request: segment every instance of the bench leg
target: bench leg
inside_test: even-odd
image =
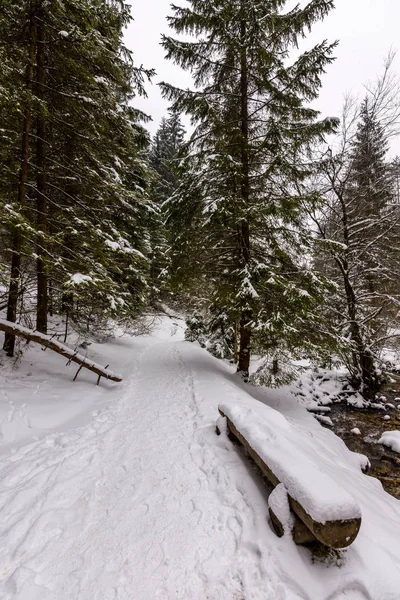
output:
[[[295,514],[295,523],[292,531],[292,535],[294,542],[298,545],[305,545],[318,542],[317,538],[314,535],[302,521]]]
[[[311,531],[307,527],[299,518],[295,513],[292,513],[294,519],[294,523],[292,531],[292,535],[294,542],[298,545],[303,545],[317,542],[317,540]],[[282,524],[270,507],[269,512],[272,524],[275,532],[278,537],[283,537],[284,533],[284,528]]]

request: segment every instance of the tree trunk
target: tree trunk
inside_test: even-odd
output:
[[[15,323],[17,319],[17,310],[18,300],[20,293],[21,269],[21,257],[23,238],[20,228],[15,227],[12,237],[12,252],[7,310],[7,320]],[[32,121],[31,108],[27,107],[25,111],[22,136],[21,155],[21,165],[19,174],[18,195],[17,203],[21,214],[24,213],[26,202],[26,184],[28,179],[29,169],[29,139]],[[29,37],[30,46],[29,51],[29,61],[26,72],[26,79],[28,91],[32,89],[32,85],[34,74],[34,64],[36,49],[36,35],[35,30],[34,15],[30,14]],[[3,348],[6,352],[8,356],[13,356],[15,347],[15,336],[11,333],[6,333]]]
[[[274,376],[278,375],[279,369],[279,362],[277,358],[276,358],[274,359],[273,360],[272,369],[272,373]]]
[[[242,2],[242,11],[243,17],[241,23],[241,65],[240,86],[241,108],[241,205],[242,219],[240,225],[240,232],[239,239],[241,268],[244,269],[249,265],[250,259],[250,234],[249,225],[246,212],[249,204],[249,126],[248,103],[248,70],[246,46],[246,37],[245,2]],[[242,300],[242,307],[239,328],[239,343],[238,372],[242,373],[244,377],[248,377],[250,364],[251,344],[252,332],[251,334],[252,311],[248,304],[248,298]]]
[[[373,397],[379,388],[379,383],[374,366],[373,356],[366,347],[363,337],[360,325],[357,319],[357,299],[349,275],[349,262],[347,253],[342,259],[335,258],[342,275],[345,289],[348,313],[350,325],[350,334],[353,345],[352,355],[353,365],[357,380],[354,383],[362,386],[362,392],[365,397]],[[347,248],[349,248],[351,238],[349,229],[348,208],[341,194],[338,198],[341,204],[342,211],[343,233],[345,243]]]
[[[37,170],[36,195],[37,223],[39,238],[37,253],[37,303],[36,324],[37,330],[43,333],[47,333],[48,293],[48,281],[46,260],[45,256],[46,252],[47,217],[46,182],[46,153],[47,149],[46,130],[46,118],[43,106],[41,106],[37,121],[36,158]],[[43,16],[41,12],[38,19],[37,32],[37,96],[43,103],[45,100],[45,95],[46,67],[45,37]]]
[[[237,371],[241,373],[245,379],[249,376],[250,361],[251,353],[251,326],[252,314],[251,310],[243,310],[241,315],[240,326],[240,344],[238,362],[238,366]]]
[[[239,323],[237,319],[235,319],[234,330],[234,351],[233,360],[234,364],[238,364],[238,349],[239,351],[238,345],[239,327]]]
[[[373,397],[379,388],[379,383],[374,366],[373,357],[366,347],[363,338],[360,326],[357,320],[356,297],[352,286],[348,276],[348,267],[346,263],[342,271],[344,279],[347,301],[348,312],[350,324],[350,330],[351,340],[354,346],[353,355],[353,364],[362,385],[363,391],[363,395],[367,397]]]
[[[50,278],[49,280],[48,291],[48,311],[51,318],[54,314],[54,287],[53,282]]]

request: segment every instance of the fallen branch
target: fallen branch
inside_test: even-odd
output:
[[[68,364],[74,362],[80,365],[79,374],[80,368],[85,368],[101,377],[113,381],[118,382],[122,382],[122,377],[82,355],[60,342],[56,341],[49,336],[3,319],[0,319],[0,331],[14,335],[39,344],[54,351],[68,359]]]

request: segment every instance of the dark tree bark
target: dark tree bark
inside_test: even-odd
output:
[[[246,21],[244,17],[241,23],[241,60],[240,71],[241,123],[241,166],[242,170],[241,179],[241,197],[242,203],[241,210],[243,213],[240,228],[240,233],[239,237],[241,268],[246,268],[250,261],[250,230],[246,212],[249,205],[250,186],[249,177],[249,131],[248,88],[249,84],[248,79],[248,70],[246,46]],[[245,299],[246,306],[242,308],[239,327],[239,343],[238,372],[242,373],[245,378],[249,373],[251,349],[251,329],[252,313],[251,309],[247,307],[247,299]],[[242,2],[242,9],[244,12],[246,8],[244,2]]]
[[[23,238],[20,228],[16,227],[12,236],[12,252],[7,310],[7,320],[11,322],[15,323],[17,319],[17,315],[18,299],[20,295],[21,269],[21,258]],[[26,185],[28,180],[29,170],[29,139],[32,122],[31,108],[29,106],[25,112],[23,126],[21,150],[21,165],[19,174],[18,195],[18,205],[23,215],[26,203]],[[28,90],[32,90],[32,84],[34,76],[34,65],[36,50],[36,28],[34,20],[34,16],[31,12],[30,18],[29,31],[29,61],[26,71],[26,79]],[[15,347],[15,335],[7,331],[3,346],[8,356],[13,356]]]
[[[36,324],[37,330],[43,333],[47,333],[48,293],[48,280],[45,253],[46,255],[47,214],[46,183],[46,154],[47,150],[46,125],[46,116],[42,105],[40,109],[37,121],[36,158],[37,173],[36,182],[36,194],[37,224],[39,236],[37,255],[37,305]],[[37,87],[37,97],[43,102],[45,101],[46,65],[45,34],[43,17],[42,13],[39,13],[37,29],[37,75],[36,79]]]
[[[352,359],[354,371],[357,378],[353,383],[357,386],[361,383],[363,388],[362,392],[365,397],[373,398],[380,387],[380,383],[375,370],[373,357],[366,346],[357,316],[357,302],[356,295],[349,274],[350,270],[348,258],[346,254],[343,258],[335,257],[336,262],[342,275],[346,296],[347,307],[351,340],[353,345]],[[350,238],[348,218],[348,210],[345,202],[341,194],[338,195],[342,210],[343,234],[347,249],[350,245]]]
[[[368,350],[364,342],[357,316],[356,299],[354,291],[348,276],[348,266],[346,264],[342,272],[344,279],[350,325],[350,335],[354,346],[353,355],[353,363],[356,374],[358,372],[359,381],[353,382],[356,384],[363,383],[363,395],[367,397],[374,397],[379,388],[379,381],[374,366],[374,362],[372,354]]]

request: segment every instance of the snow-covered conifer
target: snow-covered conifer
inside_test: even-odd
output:
[[[169,22],[177,34],[188,34],[196,38],[187,41],[164,36],[163,44],[169,58],[193,75],[194,90],[182,90],[166,83],[161,84],[165,97],[172,102],[175,111],[189,113],[195,127],[189,152],[187,174],[170,207],[171,219],[177,215],[180,243],[186,265],[202,284],[203,296],[223,308],[233,321],[237,321],[240,341],[238,371],[248,374],[252,337],[270,335],[281,310],[279,305],[307,308],[306,295],[293,283],[304,268],[306,228],[304,224],[304,204],[312,199],[306,196],[303,184],[309,172],[307,149],[314,141],[333,130],[335,119],[320,119],[319,113],[310,107],[310,102],[317,97],[323,73],[331,61],[335,45],[324,41],[294,58],[293,50],[315,23],[326,16],[333,7],[331,0],[313,0],[304,7],[291,8],[285,0],[213,0],[206,2],[191,0],[186,7],[174,6]],[[289,313],[286,328],[291,326]]]
[[[150,162],[155,174],[150,191],[151,198],[155,209],[151,226],[151,287],[153,299],[159,297],[161,292],[166,287],[171,259],[171,249],[174,245],[174,239],[171,235],[167,220],[167,206],[171,197],[178,187],[180,175],[180,164],[185,154],[185,130],[178,115],[171,113],[167,118],[163,118],[152,142],[150,153]]]
[[[21,286],[21,265],[31,270],[33,261],[37,261],[37,328],[45,332],[48,310],[73,310],[75,319],[89,325],[109,315],[131,316],[137,314],[146,303],[150,248],[147,220],[151,207],[147,192],[148,170],[147,150],[149,137],[142,124],[146,117],[132,106],[134,95],[144,93],[144,83],[153,73],[134,66],[131,54],[123,44],[123,30],[130,20],[130,8],[123,3],[104,0],[79,0],[73,3],[33,0],[20,3],[7,2],[6,11],[2,13],[0,26],[8,57],[9,70],[3,74],[0,89],[6,88],[9,97],[20,87],[19,105],[10,113],[10,132],[0,151],[15,155],[25,178],[19,186],[13,168],[7,175],[7,197],[0,192],[9,217],[7,229],[13,237],[12,261],[21,263],[12,268],[8,305],[10,321],[17,318],[15,299]],[[25,219],[28,225],[22,230],[19,223]],[[23,140],[28,140],[22,153]],[[25,134],[29,120],[29,136]]]
[[[398,234],[400,223],[400,213],[393,201],[394,190],[393,179],[394,172],[387,158],[389,129],[383,125],[379,118],[377,97],[368,96],[359,108],[355,102],[347,101],[343,114],[342,129],[338,142],[327,153],[325,148],[318,169],[319,189],[324,190],[327,204],[312,216],[323,244],[315,262],[320,270],[336,282],[337,291],[325,308],[326,313],[332,315],[330,322],[339,334],[339,348],[346,360],[354,383],[361,388],[366,396],[373,395],[379,388],[381,380],[376,367],[381,350],[391,335],[391,330],[399,308],[399,253]],[[381,87],[380,94],[387,93],[387,88]]]

